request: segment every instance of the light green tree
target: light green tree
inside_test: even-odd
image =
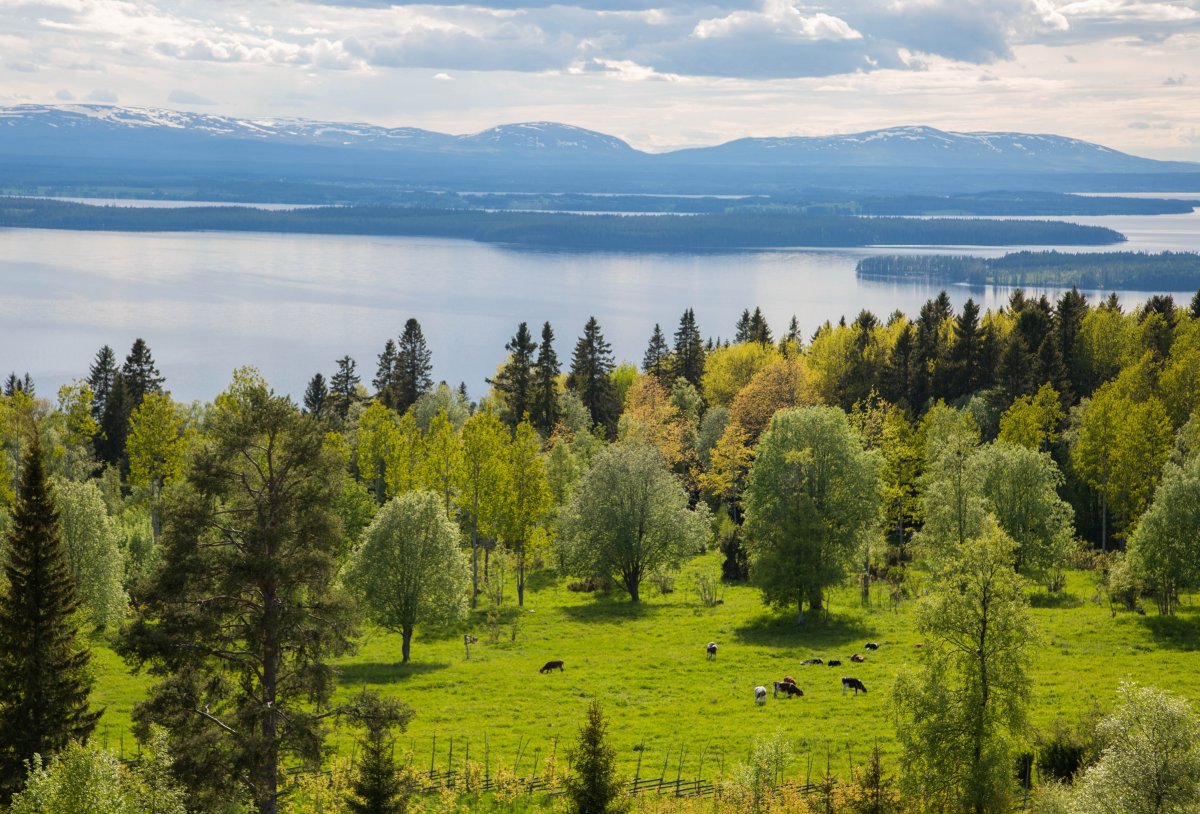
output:
[[[1022,577],[1012,569],[1015,545],[991,518],[986,518],[982,532],[951,552],[934,582],[935,589],[921,601],[916,612],[917,630],[926,638],[921,671],[901,674],[892,693],[897,735],[903,750],[904,786],[930,810],[988,813],[1010,812],[1013,783],[1013,749],[1024,727],[1030,697],[1029,648],[1038,636],[1029,611]]]
[[[807,407],[776,412],[762,438],[748,476],[745,497],[745,532],[753,579],[761,588],[765,601],[777,607],[797,606],[798,623],[803,623],[805,601],[813,612],[822,610],[824,590],[842,581],[850,565],[872,537],[878,534],[880,511],[879,460],[876,454],[866,452],[841,409],[832,407]]]
[[[1156,601],[1160,613],[1173,615],[1183,591],[1195,589],[1200,583],[1200,539],[1196,536],[1200,525],[1200,459],[1194,459],[1184,466],[1168,464],[1161,484],[1148,511],[1144,514],[1130,539],[1128,549],[1129,562],[1135,574],[1148,586]]]
[[[634,602],[639,602],[641,581],[652,573],[677,567],[686,556],[702,550],[709,534],[707,514],[689,509],[687,494],[655,448],[639,444],[616,444],[596,454],[560,517],[561,530],[560,543],[561,558],[571,572],[580,575],[615,576]]]
[[[1049,454],[1033,448],[998,441],[979,449],[972,464],[978,468],[986,505],[1006,534],[1017,543],[1015,565],[1022,572],[1032,568],[1041,572],[1050,591],[1061,589],[1064,570],[1074,544],[1073,511],[1059,496],[1057,491],[1063,480],[1061,473]]]
[[[1074,814],[1190,814],[1200,809],[1200,721],[1191,705],[1183,699],[1157,689],[1126,683],[1119,689],[1121,700],[1115,711],[1100,723],[1098,734],[1105,745],[1098,761],[1087,769],[1078,780],[1073,809]]]
[[[998,440],[1038,450],[1045,450],[1055,443],[1059,435],[1058,430],[1065,416],[1058,392],[1049,384],[1043,384],[1034,396],[1018,396],[1000,418]]]
[[[475,608],[480,590],[479,569],[479,552],[482,536],[490,536],[498,530],[505,485],[505,462],[508,434],[498,415],[493,410],[485,409],[474,414],[464,423],[461,435],[461,455],[454,479],[458,505],[470,529],[471,555],[471,606]]]
[[[418,469],[418,482],[421,488],[441,495],[447,517],[452,515],[455,493],[455,474],[461,464],[462,444],[455,426],[447,412],[441,411],[430,421],[424,438],[422,459]]]
[[[346,577],[347,584],[357,595],[369,618],[381,627],[400,632],[402,637],[402,661],[409,662],[412,635],[418,625],[454,622],[464,614],[469,575],[466,561],[459,547],[459,531],[455,522],[447,517],[439,495],[426,491],[412,491],[395,497],[382,507],[364,534],[361,546],[354,552]]]
[[[55,485],[56,503],[59,510],[59,523],[70,566],[75,579],[77,595],[93,624],[100,628],[115,627],[123,617],[128,602],[123,586],[125,567],[121,544],[121,531],[108,515],[101,491],[93,481],[79,482],[58,480]]]
[[[126,447],[129,464],[129,483],[146,493],[150,507],[152,527],[156,541],[161,532],[161,498],[163,490],[182,475],[187,442],[183,423],[169,394],[149,392],[130,416]]]
[[[941,557],[980,533],[985,513],[979,472],[973,461],[978,448],[979,433],[973,418],[967,413],[955,410],[939,402],[925,416],[922,427],[925,438],[925,471],[921,478],[923,527],[919,539],[926,550]]]
[[[516,558],[518,605],[523,606],[528,558],[537,541],[544,538],[542,524],[551,506],[552,497],[542,456],[540,438],[528,421],[522,421],[517,426],[511,443],[507,445],[505,501],[502,508],[500,522],[502,539]]]

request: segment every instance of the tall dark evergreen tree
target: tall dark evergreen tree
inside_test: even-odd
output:
[[[395,341],[389,338],[386,342],[383,352],[379,355],[376,375],[372,382],[377,398],[386,405],[391,406],[394,399],[397,353]]]
[[[607,726],[599,700],[593,699],[589,706],[586,720],[581,728],[577,742],[571,752],[571,773],[565,785],[569,814],[617,814],[623,785],[616,772],[616,752],[607,737]]]
[[[0,599],[0,802],[7,804],[23,782],[26,762],[37,753],[48,759],[73,740],[86,740],[102,711],[89,710],[91,680],[88,676],[89,652],[81,647],[77,623],[79,605],[75,584],[59,530],[58,519],[35,432],[22,470],[18,496],[7,537],[5,572],[9,589]]]
[[[359,743],[359,756],[352,784],[351,793],[346,801],[348,809],[355,814],[404,814],[412,790],[399,776],[394,756],[394,730],[403,731],[413,714],[409,708],[394,699],[385,699],[374,693],[363,692],[354,700],[349,710],[349,716],[366,729],[365,736]]]
[[[751,331],[751,315],[749,309],[744,309],[735,326],[734,342],[739,344],[750,341]]]
[[[99,425],[104,415],[107,402],[116,377],[119,373],[113,349],[105,344],[98,352],[89,370],[88,382],[93,394],[91,410],[93,420]]]
[[[361,381],[356,371],[356,362],[348,355],[336,360],[337,370],[329,381],[330,399],[332,409],[340,418],[345,419],[348,414],[350,408],[358,398],[357,389]]]
[[[560,373],[560,365],[553,347],[554,334],[551,325],[547,320],[543,327],[538,355],[534,366],[533,391],[531,402],[531,422],[538,431],[547,436],[552,432],[558,420],[558,377]]]
[[[969,298],[964,305],[961,314],[956,318],[954,336],[950,350],[950,362],[948,366],[949,380],[943,387],[947,397],[952,399],[972,393],[979,387],[982,376],[981,359],[983,336],[979,323],[979,307]]]
[[[1200,319],[1200,289],[1198,289],[1191,301],[1189,308],[1189,314],[1192,319]]]
[[[509,354],[508,360],[495,379],[487,382],[503,395],[505,406],[505,417],[510,427],[515,427],[532,411],[535,389],[534,353],[538,346],[534,341],[526,323],[521,321],[516,333],[505,346]]]
[[[915,410],[919,405],[919,396],[916,392],[916,381],[918,377],[914,369],[916,357],[916,329],[909,323],[899,334],[882,373],[880,393],[889,402],[906,405]]]
[[[759,307],[756,307],[753,313],[750,317],[746,341],[752,341],[763,345],[772,344],[772,335],[768,324]]]
[[[419,323],[415,318],[409,318],[406,322],[398,344],[395,379],[396,394],[395,403],[391,406],[399,413],[403,414],[422,395],[430,391],[433,384],[431,377],[432,368],[431,355]]]
[[[643,359],[643,372],[653,376],[665,385],[669,384],[673,367],[669,346],[659,324],[656,323]]]
[[[310,415],[319,420],[325,418],[330,408],[330,394],[325,377],[319,372],[312,377],[306,388],[303,401],[305,409]]]
[[[803,340],[797,318],[794,314],[790,320],[787,330],[780,340],[780,347],[785,352],[790,344],[797,349],[802,349]]]
[[[1086,372],[1084,363],[1079,354],[1078,341],[1079,332],[1088,311],[1087,298],[1073,286],[1070,291],[1064,293],[1057,302],[1055,310],[1055,330],[1061,358],[1068,377],[1072,385],[1071,389],[1074,394],[1087,395],[1084,391]]]
[[[33,380],[27,371],[23,377],[18,376],[15,371],[10,373],[4,384],[3,391],[4,395],[10,397],[19,392],[31,397],[36,396]]]
[[[688,307],[681,317],[678,329],[674,335],[674,376],[683,378],[699,390],[705,368],[705,349],[695,317],[693,309]]]
[[[113,379],[106,399],[104,412],[98,424],[99,431],[94,439],[94,443],[98,460],[104,464],[119,466],[123,471],[126,467],[126,441],[128,433],[128,421],[133,410],[124,375],[118,372]]]
[[[122,649],[133,664],[147,666],[158,681],[133,714],[140,732],[155,723],[169,730],[175,773],[188,787],[190,800],[201,811],[229,801],[234,782],[261,814],[276,814],[287,765],[320,763],[324,733],[321,711],[327,711],[335,685],[331,659],[348,651],[354,631],[351,609],[334,585],[345,535],[337,509],[343,463],[325,441],[325,429],[282,396],[272,394],[262,379],[242,375],[207,416],[206,437],[185,474],[185,485],[165,504],[162,563],[134,599],[140,615],[126,631]]]
[[[147,394],[163,392],[162,387],[165,380],[158,371],[147,343],[141,338],[136,338],[121,370],[127,390],[130,413],[140,405]]]
[[[1034,368],[1029,350],[1021,334],[1014,329],[1005,340],[996,368],[996,383],[1003,395],[1005,404],[1009,403],[1018,396],[1028,395],[1035,391],[1034,382]]]
[[[571,367],[566,386],[576,391],[587,408],[594,424],[605,428],[610,438],[615,432],[620,407],[610,375],[615,367],[609,343],[605,340],[595,317],[591,317],[586,324],[583,334],[578,341],[573,354]]]

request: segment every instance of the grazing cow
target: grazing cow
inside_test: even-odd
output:
[[[865,694],[867,693],[867,689],[859,679],[851,677],[844,677],[842,680],[842,695],[846,694],[847,689],[853,689],[856,696],[860,690]]]
[[[707,658],[711,660],[715,659],[717,652],[717,644],[714,642],[709,642],[706,648]]]
[[[565,671],[564,668],[564,662],[561,660],[550,660],[538,671],[541,673],[547,673],[557,668],[561,672]]]
[[[855,663],[860,663],[865,662],[865,656],[856,653],[851,656],[850,660]]]
[[[793,677],[789,676],[784,676],[783,680],[782,678],[783,683],[786,683],[794,685],[797,683]]]
[[[873,651],[879,649],[879,644],[875,642],[869,642],[865,644],[865,649]]]
[[[755,701],[757,705],[764,705],[766,701],[766,696],[767,692],[765,686],[758,686],[754,688]]]
[[[819,665],[823,664],[822,659],[818,658],[811,658],[801,662],[801,665]]]
[[[774,697],[778,697],[782,691],[786,699],[795,696],[803,697],[804,694],[802,690],[796,686],[794,682],[790,682],[786,681],[778,681],[774,682]]]
[[[829,660],[827,663],[828,666],[833,667],[837,667],[842,665],[842,662],[839,660]]]

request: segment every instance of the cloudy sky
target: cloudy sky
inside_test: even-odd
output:
[[[1080,137],[1147,156],[1200,160],[1200,0],[849,0],[824,3],[799,0],[605,0],[595,3],[547,0],[484,0],[468,4],[399,3],[377,0],[0,0],[0,104],[86,102],[178,108],[240,116],[289,116],[415,126],[461,134],[512,121],[557,120],[602,130],[649,151],[712,143],[747,135],[827,134],[903,124],[927,124],[947,129],[1051,132]]]

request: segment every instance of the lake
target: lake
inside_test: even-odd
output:
[[[639,363],[655,322],[670,336],[684,308],[693,307],[704,336],[729,337],[742,310],[760,305],[777,334],[795,314],[806,337],[826,320],[851,319],[865,307],[883,318],[897,308],[913,316],[939,286],[857,280],[854,271],[857,260],[869,254],[896,253],[896,249],[834,249],[704,254],[570,253],[521,251],[457,240],[344,236],[215,233],[119,233],[0,229],[0,374],[30,372],[41,395],[51,397],[62,383],[85,376],[98,347],[109,343],[122,360],[134,338],[144,337],[177,400],[210,399],[226,386],[236,366],[256,365],[277,390],[299,397],[313,372],[333,373],[336,358],[349,353],[368,388],[384,341],[397,336],[410,315],[420,321],[433,354],[434,380],[465,381],[475,399],[485,392],[484,381],[505,358],[504,344],[524,320],[538,336],[543,321],[550,320],[557,336],[555,347],[565,368],[586,319],[595,314],[618,359]],[[1200,251],[1200,214],[1069,218],[1115,228],[1131,237],[1120,249]],[[1007,301],[1008,289],[955,287],[949,292],[957,308],[970,296],[995,309]],[[932,251],[996,256],[1005,250],[940,248]],[[1145,299],[1146,292],[1121,292],[1127,306]],[[1174,292],[1186,302],[1193,292]]]

